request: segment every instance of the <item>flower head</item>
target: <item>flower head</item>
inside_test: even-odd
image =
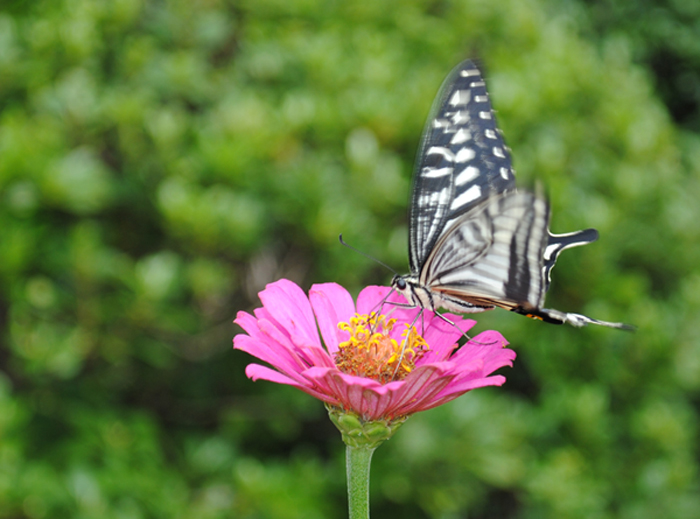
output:
[[[516,353],[503,347],[508,344],[499,332],[485,331],[457,349],[457,340],[476,322],[456,315],[444,314],[454,325],[427,310],[401,308],[390,303],[403,301],[399,295],[393,294],[381,305],[390,288],[375,286],[367,287],[359,294],[356,304],[345,289],[334,283],[313,285],[308,296],[294,283],[284,279],[268,285],[259,295],[264,307],[255,310],[253,315],[240,311],[235,321],[247,332],[234,337],[234,348],[245,351],[270,365],[251,364],[246,367],[246,375],[254,380],[261,379],[294,386],[336,408],[353,413],[363,421],[393,420],[446,403],[475,388],[503,384],[506,379],[500,375],[488,376],[494,371],[512,363]]]

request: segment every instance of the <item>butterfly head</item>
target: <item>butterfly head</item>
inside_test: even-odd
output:
[[[398,291],[402,293],[409,287],[404,275],[397,274],[392,278],[391,286]]]
[[[392,280],[391,285],[394,290],[403,295],[410,305],[416,307],[416,306],[425,307],[422,303],[416,291],[418,280],[411,275],[402,275],[396,274]]]
[[[408,276],[397,274],[393,277],[391,284],[392,288],[406,297],[410,302],[411,298],[411,289],[409,280],[406,280]]]

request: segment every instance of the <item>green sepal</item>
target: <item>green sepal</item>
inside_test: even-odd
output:
[[[336,426],[341,433],[344,443],[349,446],[357,448],[369,448],[374,449],[386,440],[390,438],[407,419],[409,416],[401,416],[396,418],[371,421],[364,421],[361,417],[356,414],[341,408],[335,407],[329,404],[325,404],[331,420]]]

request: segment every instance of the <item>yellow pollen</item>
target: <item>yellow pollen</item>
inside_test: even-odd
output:
[[[345,373],[374,379],[383,384],[405,378],[415,367],[416,362],[429,350],[427,342],[417,333],[415,326],[409,329],[408,323],[401,335],[403,339],[399,342],[391,337],[390,333],[396,323],[396,319],[388,319],[383,315],[373,312],[369,314],[357,314],[348,322],[339,322],[338,328],[351,334],[349,340],[341,343],[335,357],[335,362],[338,368]]]

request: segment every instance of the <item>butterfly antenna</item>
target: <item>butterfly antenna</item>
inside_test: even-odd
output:
[[[350,245],[343,240],[342,234],[339,235],[339,240],[342,245],[354,251],[367,258],[372,260],[382,266],[386,268],[392,272],[396,275],[398,275],[398,272],[383,262],[372,256]]]

